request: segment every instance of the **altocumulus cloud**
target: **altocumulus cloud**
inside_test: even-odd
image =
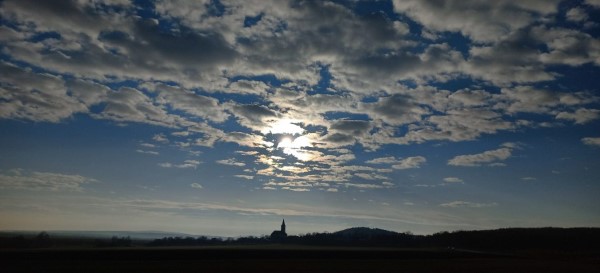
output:
[[[469,208],[477,208],[494,207],[499,205],[496,203],[479,203],[464,201],[451,201],[453,202],[444,203],[440,204],[441,207],[458,208],[466,207]]]
[[[396,194],[403,201],[405,183],[417,182],[415,190],[440,186],[433,181],[443,179],[442,185],[459,184],[478,173],[489,174],[482,186],[498,183],[498,190],[507,190],[495,173],[506,172],[515,180],[528,176],[548,181],[539,168],[522,168],[532,172],[523,173],[510,162],[515,155],[536,157],[549,138],[536,137],[547,132],[564,132],[577,138],[559,138],[556,144],[582,151],[600,146],[600,139],[592,134],[600,121],[599,81],[593,77],[600,71],[600,41],[598,34],[600,3],[596,0],[563,1],[559,0],[449,0],[445,1],[395,0],[367,1],[307,1],[285,0],[243,1],[183,1],[73,0],[56,1],[0,0],[0,130],[16,140],[17,127],[39,130],[78,129],[102,126],[107,137],[128,138],[130,153],[109,154],[133,161],[130,169],[116,173],[107,188],[121,181],[133,184],[138,170],[148,171],[147,177],[158,180],[170,173],[187,179],[180,189],[182,198],[193,188],[215,189],[213,198],[232,201],[231,194],[249,190],[261,200],[275,200],[282,195],[299,195],[298,203],[311,202],[318,194],[339,195],[340,203],[315,204],[312,208],[331,206],[332,212],[347,205],[348,195],[369,191],[373,204],[390,203],[389,210],[399,203],[386,200],[384,194]],[[0,187],[25,195],[25,189],[78,192],[94,181],[76,167],[88,163],[86,158],[69,167],[73,174],[64,174],[45,165],[46,172],[2,171]],[[313,215],[306,212],[243,208],[225,205],[139,201],[121,203],[125,206],[211,209],[265,215]],[[428,195],[412,205],[415,210],[425,204],[443,204],[437,207],[484,207],[496,204],[461,201],[464,196],[450,191],[446,197]],[[577,188],[590,177],[597,178],[596,168],[589,167],[590,175],[575,183],[568,183],[569,193],[584,201],[591,192]],[[565,155],[553,148],[552,156],[528,164],[543,164]],[[589,224],[595,213],[580,213],[581,223]],[[14,161],[31,156],[29,149],[21,149]],[[460,168],[456,167],[506,166],[494,169]],[[219,188],[211,185],[222,181],[235,181]],[[517,206],[499,196],[498,204]],[[48,155],[38,161],[61,162]],[[110,173],[102,163],[96,173]],[[167,187],[162,184],[155,192],[160,196]],[[248,208],[261,207],[249,200]],[[361,218],[374,213],[366,209]],[[443,209],[459,215],[461,210]],[[200,173],[202,185],[195,183]]]
[[[66,191],[79,192],[83,191],[82,185],[97,182],[97,180],[79,175],[64,174],[45,172],[31,172],[18,169],[13,169],[0,174],[0,188],[7,189],[32,190],[37,191]]]
[[[484,164],[487,164],[491,166],[496,166],[493,164],[498,164],[507,159],[512,155],[512,151],[517,147],[515,143],[503,143],[500,148],[493,150],[483,152],[478,154],[462,155],[456,156],[448,161],[448,165],[459,166],[480,166]]]
[[[587,138],[582,138],[581,140],[584,144],[592,146],[596,146],[600,147],[600,137],[585,137]]]
[[[190,184],[191,187],[195,189],[203,189],[203,186],[201,184],[197,183],[194,183]]]

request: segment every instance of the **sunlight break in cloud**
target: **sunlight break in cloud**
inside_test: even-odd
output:
[[[295,157],[300,160],[305,161],[311,160],[314,156],[314,153],[301,149],[304,147],[310,147],[312,146],[308,137],[304,136],[300,136],[292,140],[291,138],[287,137],[282,138],[280,142],[278,143],[277,148],[282,148],[284,153]]]
[[[294,121],[287,119],[280,119],[275,122],[271,123],[269,123],[268,127],[267,127],[260,131],[264,134],[268,133],[275,134],[290,134],[292,135],[301,134],[305,131],[304,130],[303,128],[295,124],[294,125]]]

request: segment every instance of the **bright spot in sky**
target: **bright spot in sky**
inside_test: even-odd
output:
[[[262,130],[263,135],[264,134],[269,133],[269,132],[273,134],[290,134],[294,135],[296,134],[300,134],[304,132],[303,128],[295,124],[292,123],[297,121],[286,119],[282,119],[273,123],[268,127]]]
[[[303,147],[307,147],[311,146],[309,138],[305,136],[301,136],[292,140],[291,138],[287,137],[284,138],[278,143],[277,148],[283,148],[283,153],[294,156],[299,160],[306,161],[311,160],[314,156],[308,151],[302,150]]]

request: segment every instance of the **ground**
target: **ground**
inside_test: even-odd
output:
[[[227,247],[151,248],[71,249],[26,250],[1,251],[0,256],[3,272],[197,272],[379,272],[600,272],[600,256],[596,253],[588,253],[581,255],[535,252],[506,254],[450,249],[406,249],[372,248],[300,247],[288,246],[229,246]]]

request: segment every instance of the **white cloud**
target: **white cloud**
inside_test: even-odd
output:
[[[254,176],[250,175],[234,175],[234,177],[241,178],[249,180],[253,180],[254,178]]]
[[[500,163],[501,164],[505,164],[498,161],[503,161],[509,158],[512,154],[514,148],[516,147],[514,143],[504,143],[501,148],[494,150],[486,151],[478,154],[462,155],[456,156],[448,161],[448,165],[457,166],[480,166],[483,164],[488,164],[488,165]]]
[[[21,68],[13,64],[0,60],[0,98],[0,118],[30,120],[35,121],[58,122],[80,112],[87,113],[88,109],[84,103],[80,102],[75,93],[71,95],[67,94],[66,82],[59,76],[43,73],[35,73],[29,69]],[[94,93],[95,90],[89,89],[89,94]]]
[[[356,158],[354,154],[335,150],[359,145],[372,152],[386,144],[397,145],[438,141],[454,142],[479,139],[483,136],[548,124],[545,117],[585,124],[597,119],[600,114],[594,107],[599,100],[592,92],[559,92],[558,81],[561,76],[548,65],[576,66],[600,63],[600,41],[585,31],[553,25],[552,18],[557,13],[557,0],[508,1],[420,1],[393,1],[395,11],[411,18],[423,27],[420,33],[412,33],[405,20],[395,21],[383,13],[374,13],[369,16],[358,15],[347,5],[323,1],[309,1],[291,5],[287,1],[222,2],[227,12],[214,17],[205,2],[156,2],[156,19],[124,16],[137,7],[125,6],[123,11],[103,9],[89,1],[48,2],[41,5],[28,0],[18,1],[6,0],[0,13],[10,23],[0,27],[3,51],[14,63],[2,62],[0,77],[0,118],[55,122],[64,121],[79,113],[123,124],[137,122],[166,127],[170,131],[153,136],[153,141],[183,148],[196,146],[211,147],[218,142],[229,142],[263,151],[278,147],[307,165],[284,168],[276,164],[259,175],[277,175],[289,180],[291,175],[307,174],[302,179],[313,180],[319,175],[331,181],[348,182],[355,176],[370,180],[383,178],[370,173],[384,170],[352,170],[340,168]],[[496,150],[453,158],[448,164],[459,166],[503,166],[514,148],[502,147]],[[418,168],[427,161],[423,156],[405,158],[384,157],[367,160],[366,164],[390,164],[395,169]],[[460,90],[445,90],[432,87],[459,77],[475,81],[473,86]],[[448,41],[449,35],[462,34],[470,40],[461,50]],[[326,94],[315,94],[316,87],[325,72],[330,74]],[[168,168],[194,168],[200,163],[190,162],[177,163],[165,162],[158,165]],[[303,135],[289,142],[273,140],[272,134]],[[32,41],[33,34],[56,32],[61,37]],[[247,161],[224,159],[217,163],[244,167]],[[179,22],[168,30],[162,29],[155,19]],[[244,27],[245,17],[261,17],[255,25]],[[566,13],[569,18],[583,17],[575,7]],[[149,143],[137,152],[156,155]],[[544,89],[525,84],[548,80]],[[118,87],[125,79],[138,85]],[[433,39],[426,41],[414,40],[420,35]],[[277,80],[258,80],[265,74]]]
[[[451,183],[461,183],[465,182],[461,179],[457,177],[446,177],[442,180],[444,180],[444,182]]]
[[[83,191],[82,185],[94,182],[97,182],[97,180],[79,175],[75,175],[46,172],[29,172],[18,169],[14,169],[0,174],[0,188],[5,189],[36,190],[34,191],[66,191],[79,192]]]
[[[145,154],[158,155],[159,155],[159,152],[149,150],[145,150],[137,149],[136,152]]]
[[[152,139],[157,142],[166,143],[170,142],[169,141],[164,134],[158,134],[154,135]]]
[[[589,16],[588,15],[583,8],[578,7],[574,7],[567,11],[566,16],[567,20],[573,21],[576,22],[586,21],[587,20]]]
[[[497,203],[478,203],[463,201],[454,201],[446,203],[440,204],[441,207],[458,208],[464,207],[473,208],[475,208],[494,207],[498,205]]]
[[[222,122],[228,118],[228,114],[224,110],[222,106],[218,104],[218,100],[214,98],[196,94],[192,91],[186,90],[176,86],[171,86],[160,84],[155,87],[155,91],[159,93],[155,101],[160,104],[168,105],[175,109],[181,110],[193,115],[217,122]]]
[[[191,187],[195,189],[203,189],[203,186],[201,184],[197,183],[194,183],[190,184]]]
[[[582,138],[581,140],[584,144],[592,146],[596,146],[600,147],[600,137],[584,137],[586,138]]]
[[[288,187],[283,187],[280,189],[286,190],[298,192],[307,192],[311,190],[308,188],[304,188]]]
[[[558,0],[537,0],[521,1],[503,0],[489,1],[467,0],[434,1],[410,0],[393,0],[395,11],[406,14],[429,30],[440,32],[446,31],[455,32],[460,32],[476,41],[487,42],[495,41],[509,34],[514,30],[521,28],[531,23],[540,15],[546,15],[555,12],[557,8]]]
[[[528,176],[526,177],[521,177],[521,180],[526,181],[534,181],[538,179],[536,177],[532,177]]]
[[[364,173],[355,173],[354,176],[360,177],[360,178],[368,180],[384,180],[389,179],[386,177],[378,174]]]
[[[581,108],[572,113],[568,112],[561,112],[556,115],[557,120],[558,119],[571,120],[575,122],[577,124],[584,124],[589,122],[600,118],[600,110],[592,109]]]
[[[165,168],[178,168],[182,169],[193,168],[193,169],[197,168],[197,166],[203,162],[196,160],[186,160],[182,163],[178,164],[170,163],[171,162],[158,163],[158,166]]]
[[[416,156],[412,157],[409,157],[402,159],[397,162],[397,164],[392,165],[392,168],[397,169],[403,170],[406,169],[418,168],[427,161],[425,157],[421,156]]]
[[[344,186],[348,187],[352,187],[362,189],[379,189],[384,188],[384,186],[377,184],[359,183],[344,183]]]
[[[392,164],[397,162],[398,160],[394,157],[383,157],[379,158],[376,158],[371,160],[365,161],[365,163],[372,164]]]
[[[226,165],[235,166],[241,167],[246,165],[245,163],[236,161],[236,159],[232,158],[228,158],[230,159],[217,160],[216,162],[220,164]]]
[[[600,8],[600,0],[585,0],[585,3],[589,5],[593,6],[597,8]]]

